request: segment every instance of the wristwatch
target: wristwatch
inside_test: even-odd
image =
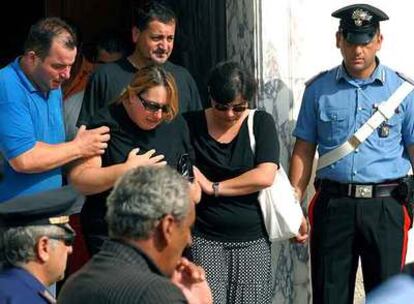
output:
[[[219,182],[213,182],[212,185],[213,192],[215,197],[218,197],[219,195]]]

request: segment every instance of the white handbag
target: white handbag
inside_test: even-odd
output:
[[[275,180],[271,186],[260,191],[258,198],[263,216],[265,225],[271,242],[289,239],[297,235],[300,227],[303,216],[302,209],[294,194],[293,188],[281,164],[275,176]],[[250,110],[248,118],[248,125],[250,145],[254,155],[255,153],[255,145],[256,143],[253,128],[253,121],[255,110]]]

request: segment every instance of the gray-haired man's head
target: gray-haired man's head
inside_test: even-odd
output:
[[[188,182],[174,170],[166,166],[167,167],[142,167],[132,170],[127,173],[118,181],[108,199],[107,204],[108,208],[106,218],[109,229],[109,235],[113,238],[147,239],[151,234],[160,220],[166,215],[171,215],[178,221],[182,221],[187,215],[192,204],[189,194]]]

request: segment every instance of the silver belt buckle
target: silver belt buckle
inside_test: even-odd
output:
[[[373,186],[371,185],[355,185],[355,198],[372,198],[373,196]],[[350,186],[351,188],[351,185]]]

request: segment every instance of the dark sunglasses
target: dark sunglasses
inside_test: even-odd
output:
[[[64,246],[73,246],[75,239],[76,234],[71,234],[67,233],[69,234],[59,235],[49,235],[48,238],[61,241],[66,245]]]
[[[139,93],[138,97],[140,100],[145,109],[146,110],[155,113],[159,111],[160,109],[162,112],[163,113],[169,113],[170,111],[170,106],[168,105],[162,105],[152,101],[147,100],[141,96],[143,95]]]
[[[226,104],[214,103],[213,106],[216,110],[221,111],[227,111],[232,110],[233,112],[237,112],[239,113],[245,111],[248,107],[249,106],[245,103],[241,104],[233,105]]]

